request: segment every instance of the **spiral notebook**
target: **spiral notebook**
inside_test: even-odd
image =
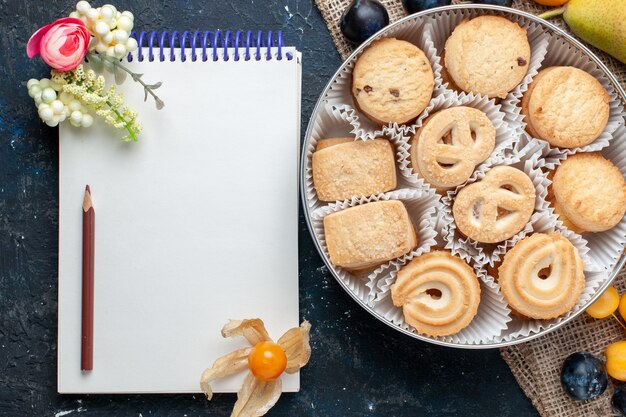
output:
[[[150,97],[145,103],[143,88],[129,78],[119,87],[130,106],[137,110],[144,128],[138,142],[120,142],[120,132],[101,122],[84,131],[64,123],[60,129],[59,172],[59,200],[58,389],[59,393],[164,393],[199,392],[199,376],[216,358],[247,345],[246,339],[223,339],[219,331],[229,319],[262,318],[274,339],[299,324],[298,295],[298,160],[300,113],[301,55],[295,48],[283,46],[282,37],[264,33],[139,33],[140,50],[127,58],[127,65],[147,82],[164,82],[157,91],[166,106],[159,111]],[[94,369],[89,373],[80,371],[82,202],[85,185],[90,184],[96,213],[95,266]],[[215,392],[237,392],[245,372],[212,384]],[[299,375],[283,375],[283,391],[298,391]]]

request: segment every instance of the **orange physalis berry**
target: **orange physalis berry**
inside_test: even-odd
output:
[[[276,343],[265,341],[255,345],[248,357],[248,365],[251,371],[256,378],[263,381],[271,381],[277,379],[283,372],[286,368],[287,362],[287,357],[285,351],[278,345]]]
[[[624,321],[626,321],[626,293],[622,295],[619,306],[619,312]]]
[[[626,340],[614,343],[607,347],[606,352],[606,369],[608,374],[612,377],[620,381],[626,381]]]
[[[593,303],[585,311],[592,317],[598,319],[602,319],[608,317],[614,313],[617,309],[620,301],[619,293],[613,286],[609,286],[603,294]]]

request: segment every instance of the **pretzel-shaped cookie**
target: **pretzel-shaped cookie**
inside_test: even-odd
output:
[[[459,191],[453,206],[453,215],[459,231],[470,238],[483,243],[496,243],[506,240],[521,231],[532,215],[534,208],[536,195],[534,185],[530,179],[523,171],[509,166],[496,166],[486,173],[485,177],[480,181],[466,186]]]
[[[412,326],[419,332],[434,336],[444,336],[456,333],[468,325],[476,314],[480,300],[480,286],[474,270],[461,259],[443,251],[434,251],[415,258],[398,272],[397,280],[390,288],[394,305],[398,307],[402,307],[405,321]]]
[[[557,234],[548,234],[536,233],[520,241],[510,250],[506,253],[503,262],[498,271],[498,278],[503,294],[512,308],[526,317],[538,319],[548,319],[557,317],[573,308],[579,298],[584,286],[583,262],[577,250],[567,238]]]
[[[412,160],[419,173],[426,181],[441,191],[461,184],[469,178],[477,165],[486,159],[494,149],[496,132],[495,128],[488,117],[482,111],[468,107],[461,106],[443,110],[432,115],[424,121],[424,125],[414,137],[412,145]]]

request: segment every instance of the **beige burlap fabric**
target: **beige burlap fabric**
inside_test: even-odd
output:
[[[587,351],[602,357],[605,347],[618,340],[626,339],[626,331],[613,319],[595,320],[583,313],[577,318],[562,328],[531,342],[501,349],[501,355],[508,364],[521,387],[543,417],[611,416],[610,396],[613,390],[611,386],[599,399],[587,402],[576,402],[569,399],[564,393],[560,385],[560,370],[564,358],[575,351]],[[339,28],[339,20],[345,8],[350,4],[351,0],[315,0],[324,18],[340,55],[345,59],[354,48],[341,34]],[[595,48],[594,51],[612,71],[622,86],[626,87],[626,66]],[[406,15],[400,0],[381,0],[388,10],[392,22]],[[548,9],[538,5],[530,0],[514,0],[513,7],[535,14]],[[615,284],[622,294],[626,291],[626,268],[620,272]],[[555,24],[567,30],[562,20],[558,18],[553,20]],[[462,3],[456,0],[452,3]]]

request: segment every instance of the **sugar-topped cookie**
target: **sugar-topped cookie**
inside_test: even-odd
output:
[[[331,262],[336,265],[352,271],[361,271],[373,268],[378,265],[408,253],[417,246],[418,240],[412,223],[405,206],[401,201],[390,200],[369,203],[352,207],[330,214],[324,218],[324,234]]]
[[[474,171],[476,165],[484,161],[491,153],[495,147],[496,129],[483,111],[469,107],[459,106],[440,111],[430,116],[423,122],[423,126],[417,131],[411,143],[411,164],[418,175],[422,177],[439,191],[444,191],[465,182]]]
[[[530,219],[535,206],[536,191],[530,178],[521,170],[508,166],[496,166],[487,172],[482,180],[470,184],[460,189],[454,201],[453,208],[453,216],[459,231],[474,240],[484,243],[497,243],[510,238],[523,229]]]
[[[312,173],[314,185],[319,199],[325,201],[345,200],[352,197],[365,196],[381,193],[395,189],[397,185],[394,147],[387,139],[379,139],[363,141],[350,138],[333,138],[318,141],[317,150],[312,156]]]

